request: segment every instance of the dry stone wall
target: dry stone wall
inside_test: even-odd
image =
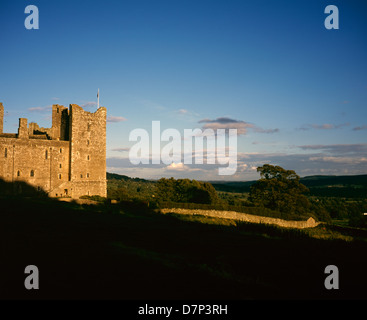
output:
[[[316,227],[320,223],[316,222],[311,216],[307,221],[289,221],[276,218],[265,217],[230,211],[203,210],[197,209],[189,209],[173,208],[171,209],[161,209],[160,211],[163,213],[173,213],[189,215],[201,215],[210,217],[230,219],[235,220],[253,223],[271,224],[287,228],[297,228],[299,229]]]

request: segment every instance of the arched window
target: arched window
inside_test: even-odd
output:
[[[20,177],[20,171],[18,169],[17,176]]]

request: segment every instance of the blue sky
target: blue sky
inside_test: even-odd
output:
[[[295,170],[301,176],[317,174],[366,174],[367,169],[367,2],[362,0],[324,1],[317,0],[301,1],[166,0],[134,1],[0,1],[0,36],[1,40],[0,61],[0,100],[4,105],[6,113],[4,132],[17,132],[18,118],[25,117],[45,127],[51,127],[50,106],[55,103],[67,106],[71,103],[79,104],[92,113],[96,110],[96,92],[100,88],[100,105],[107,107],[109,120],[107,127],[107,159],[108,171],[144,178],[181,177],[215,180],[252,180],[258,177],[255,168],[265,163],[271,163]],[[129,162],[127,150],[135,143],[128,141],[129,133],[136,128],[143,128],[150,132],[152,120],[160,120],[162,129],[174,128],[183,133],[184,129],[202,128],[206,125],[215,128],[225,128],[227,123],[234,123],[242,133],[238,138],[238,172],[233,176],[218,176],[217,166],[182,166],[148,165],[136,167]],[[25,7],[31,3],[39,8],[39,30],[28,30],[24,27]],[[339,30],[328,30],[324,27],[325,7],[332,4],[339,8]]]

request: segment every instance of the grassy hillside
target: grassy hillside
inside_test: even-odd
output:
[[[173,215],[161,215],[141,205],[125,207],[118,205],[81,205],[45,199],[7,198],[0,199],[4,209],[0,215],[0,237],[1,249],[0,272],[0,298],[123,299],[299,299],[366,298],[367,279],[365,275],[367,264],[364,254],[367,248],[365,230],[347,229],[324,226],[314,230],[314,235],[302,232],[261,225],[241,224],[230,225],[202,217],[184,218]],[[324,268],[332,263],[340,269],[341,289],[332,291],[324,289]],[[24,267],[31,264],[36,265],[40,273],[40,291],[28,291],[24,289]],[[316,240],[315,234],[322,235]]]

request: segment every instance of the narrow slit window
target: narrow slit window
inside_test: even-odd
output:
[[[4,155],[5,158],[7,158],[8,151],[7,148],[5,148]]]
[[[30,175],[32,177],[34,177],[34,170],[31,170]]]
[[[46,150],[45,153],[45,158],[47,161],[48,157],[48,150]]]

